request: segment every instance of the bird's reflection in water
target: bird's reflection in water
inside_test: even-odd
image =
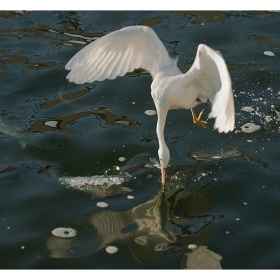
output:
[[[130,250],[135,259],[143,265],[156,260],[165,252],[171,255],[182,255],[181,268],[198,269],[206,268],[221,269],[220,261],[223,257],[209,250],[204,244],[214,231],[214,226],[213,222],[215,217],[207,214],[211,209],[211,204],[213,187],[208,184],[192,192],[188,191],[183,187],[163,193],[159,193],[156,197],[127,211],[122,212],[108,211],[93,214],[90,218],[90,224],[93,225],[96,231],[88,230],[88,232],[83,231],[76,238],[70,239],[62,239],[52,236],[47,240],[47,246],[51,253],[51,257],[56,258],[74,257],[98,251],[105,248],[111,244],[120,243],[125,244]],[[91,234],[90,238],[98,239],[101,243],[91,242],[93,247],[91,252],[84,252],[89,250],[87,241],[87,247],[82,244],[88,234]],[[197,248],[190,247],[195,244]],[[97,230],[98,238],[96,238],[96,232]]]

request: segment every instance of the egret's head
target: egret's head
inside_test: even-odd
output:
[[[167,168],[170,158],[170,154],[169,150],[166,145],[161,145],[161,146],[158,151],[159,158],[160,164],[161,167],[166,168]]]

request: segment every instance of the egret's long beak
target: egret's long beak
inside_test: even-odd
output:
[[[165,191],[166,187],[167,172],[167,169],[163,167],[161,167],[162,181],[162,191]]]

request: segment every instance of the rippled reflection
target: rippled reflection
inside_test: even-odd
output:
[[[200,18],[208,22],[217,22],[228,18],[229,16],[229,15],[223,12],[215,11],[172,11],[175,13],[190,15],[194,16],[196,18]]]
[[[129,119],[124,116],[117,116],[110,112],[105,108],[100,108],[98,109],[93,109],[83,112],[74,113],[69,115],[57,117],[49,118],[38,120],[33,124],[31,126],[29,129],[22,131],[22,133],[38,132],[51,131],[55,131],[60,130],[66,133],[76,133],[75,131],[66,126],[81,118],[91,115],[96,115],[100,119],[104,120],[108,125],[136,126],[137,122],[136,120]]]
[[[207,213],[211,210],[211,203],[213,196],[213,187],[208,184],[194,191],[188,191],[183,187],[164,193],[160,193],[155,197],[127,211],[122,212],[108,211],[93,214],[88,220],[97,232],[101,243],[98,245],[95,241],[91,252],[87,249],[87,253],[92,253],[105,248],[111,244],[119,242],[126,245],[130,250],[135,259],[143,265],[158,259],[165,251],[171,256],[182,255],[182,260],[181,267],[197,269],[200,268],[216,269],[221,268],[220,262],[222,258],[219,254],[213,252],[203,245],[214,231],[214,222],[216,217]],[[76,257],[80,256],[84,241],[90,237],[82,233],[79,237],[65,240],[52,236],[47,240],[47,246],[52,258],[61,258]],[[95,231],[91,230],[88,235],[92,234],[95,239]]]
[[[25,130],[27,131],[22,130],[21,131],[19,127],[13,125],[7,124],[0,120],[0,132],[12,137],[13,137],[18,140],[20,144],[23,148],[27,145],[32,145],[38,148],[43,149],[49,149],[51,150],[60,148],[68,142],[68,141],[64,136],[60,134],[46,133],[31,133],[29,134],[25,132],[44,132],[47,130],[40,130],[42,131],[36,130]]]
[[[29,161],[20,161],[19,159],[7,158],[6,159],[8,163],[8,164],[0,167],[0,180],[1,184],[3,184],[18,180],[27,178],[27,175],[34,173],[41,175],[53,177],[54,176],[61,176],[64,172],[62,168],[54,164],[49,162]]]

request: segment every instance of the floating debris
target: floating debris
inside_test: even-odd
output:
[[[114,254],[118,252],[118,248],[114,246],[109,246],[106,248],[106,252],[110,254]]]
[[[55,236],[61,238],[72,238],[76,236],[77,235],[77,231],[75,229],[71,228],[65,228],[62,227],[54,229],[51,233]]]
[[[244,206],[245,205],[249,204],[247,202],[243,202]]]
[[[214,156],[211,158],[216,159],[221,159],[223,157],[221,156]]]
[[[275,54],[273,52],[269,51],[264,51],[264,54],[268,56],[275,56]]]
[[[236,221],[240,221],[240,218],[236,218]]]
[[[226,234],[229,234],[231,232],[227,231],[226,230]]]
[[[130,195],[128,195],[127,198],[131,200],[135,199],[134,198],[134,196]]]
[[[126,126],[130,125],[132,123],[130,121],[124,120],[118,120],[120,121],[115,121],[114,123],[119,125]]]
[[[194,244],[190,244],[189,243],[188,248],[194,250],[192,249],[197,249],[198,246]]]
[[[246,112],[253,112],[255,109],[252,107],[250,106],[246,106],[240,109]]]
[[[22,250],[25,249],[25,246],[22,246],[21,248]]]
[[[265,116],[264,121],[265,119],[265,123],[268,123],[272,121],[273,119],[272,120],[271,116]]]
[[[241,128],[244,133],[252,133],[260,129],[261,127],[262,126],[256,125],[253,123],[246,123],[248,124],[244,124]]]
[[[251,143],[253,141],[251,140],[247,140],[247,142]]]
[[[58,128],[58,121],[48,121],[44,122],[44,125],[55,128]]]
[[[147,110],[146,109],[145,114],[151,116],[156,115],[156,111],[154,110]]]
[[[127,159],[125,157],[121,157],[118,159],[120,162],[123,162]]]

